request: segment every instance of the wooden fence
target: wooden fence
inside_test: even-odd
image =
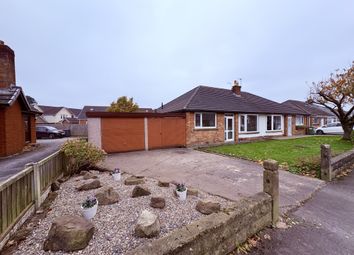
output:
[[[0,250],[9,237],[10,232],[14,229],[15,225],[17,228],[21,220],[23,222],[24,215],[31,210],[38,208],[45,199],[48,192],[47,191],[51,184],[64,172],[65,166],[65,161],[64,154],[59,151],[38,162],[27,165],[25,169],[10,178],[6,181],[0,184]]]

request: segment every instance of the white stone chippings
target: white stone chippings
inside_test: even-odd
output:
[[[167,188],[158,186],[157,181],[153,179],[145,178],[145,185],[152,193],[150,196],[131,198],[131,195],[134,185],[128,186],[123,184],[128,175],[123,175],[121,181],[117,182],[107,173],[103,173],[98,175],[102,184],[102,188],[93,190],[77,192],[75,188],[83,177],[75,177],[62,184],[57,197],[52,204],[51,209],[46,218],[40,221],[27,238],[19,245],[18,250],[13,253],[18,255],[27,254],[34,254],[38,255],[43,254],[66,254],[63,252],[47,252],[43,251],[43,244],[49,231],[52,222],[56,217],[64,215],[81,215],[80,207],[82,202],[89,195],[94,195],[97,191],[111,185],[118,193],[121,199],[118,203],[99,207],[96,215],[92,220],[95,227],[95,233],[88,246],[83,250],[71,253],[72,254],[123,254],[130,250],[159,238],[171,231],[186,225],[204,216],[195,209],[196,204],[199,199],[212,198],[221,203],[222,207],[227,207],[233,203],[225,199],[207,194],[203,192],[199,192],[199,197],[189,196],[186,201],[180,201],[174,197],[173,192],[175,185],[171,185]],[[150,239],[144,238],[139,238],[134,236],[134,230],[139,216],[143,210],[147,210],[159,216],[161,227],[161,231],[159,236]],[[156,209],[149,206],[151,196],[163,196],[166,200],[166,207],[163,209]]]

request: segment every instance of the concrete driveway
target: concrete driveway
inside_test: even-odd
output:
[[[39,147],[33,151],[27,152],[20,154],[1,159],[0,160],[0,183],[7,179],[11,176],[24,169],[24,167],[27,163],[40,161],[42,159],[57,151],[60,147],[68,138],[63,138],[59,139],[52,139],[54,140],[49,139],[37,140]]]
[[[263,169],[259,164],[244,160],[202,152],[190,149],[166,149],[158,150],[113,154],[109,155],[105,163],[110,168],[118,167],[131,174],[140,175],[156,178],[164,178],[172,181],[183,182],[192,187],[233,200],[237,200],[246,196],[252,195],[258,192],[262,191]],[[317,179],[295,175],[285,171],[280,171],[280,201],[282,212],[285,212],[292,208],[299,206],[301,202],[309,198],[324,182]]]

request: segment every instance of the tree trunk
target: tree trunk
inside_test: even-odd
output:
[[[342,139],[345,140],[351,140],[352,136],[353,129],[353,125],[345,124],[347,125],[342,125],[344,132]]]

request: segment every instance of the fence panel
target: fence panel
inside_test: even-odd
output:
[[[33,166],[28,167],[18,174],[12,177],[7,181],[1,184],[0,185],[0,208],[1,206],[0,215],[0,241],[3,237],[32,205],[33,205],[35,200],[33,190],[34,181],[33,180],[34,177]]]
[[[33,205],[40,205],[41,201],[41,196],[47,189],[64,171],[65,162],[63,153],[59,151],[46,158],[26,168],[17,174],[11,177],[6,181],[0,184],[0,240],[1,244],[7,238],[10,231],[19,221]],[[38,173],[38,181],[35,180],[35,172]]]

